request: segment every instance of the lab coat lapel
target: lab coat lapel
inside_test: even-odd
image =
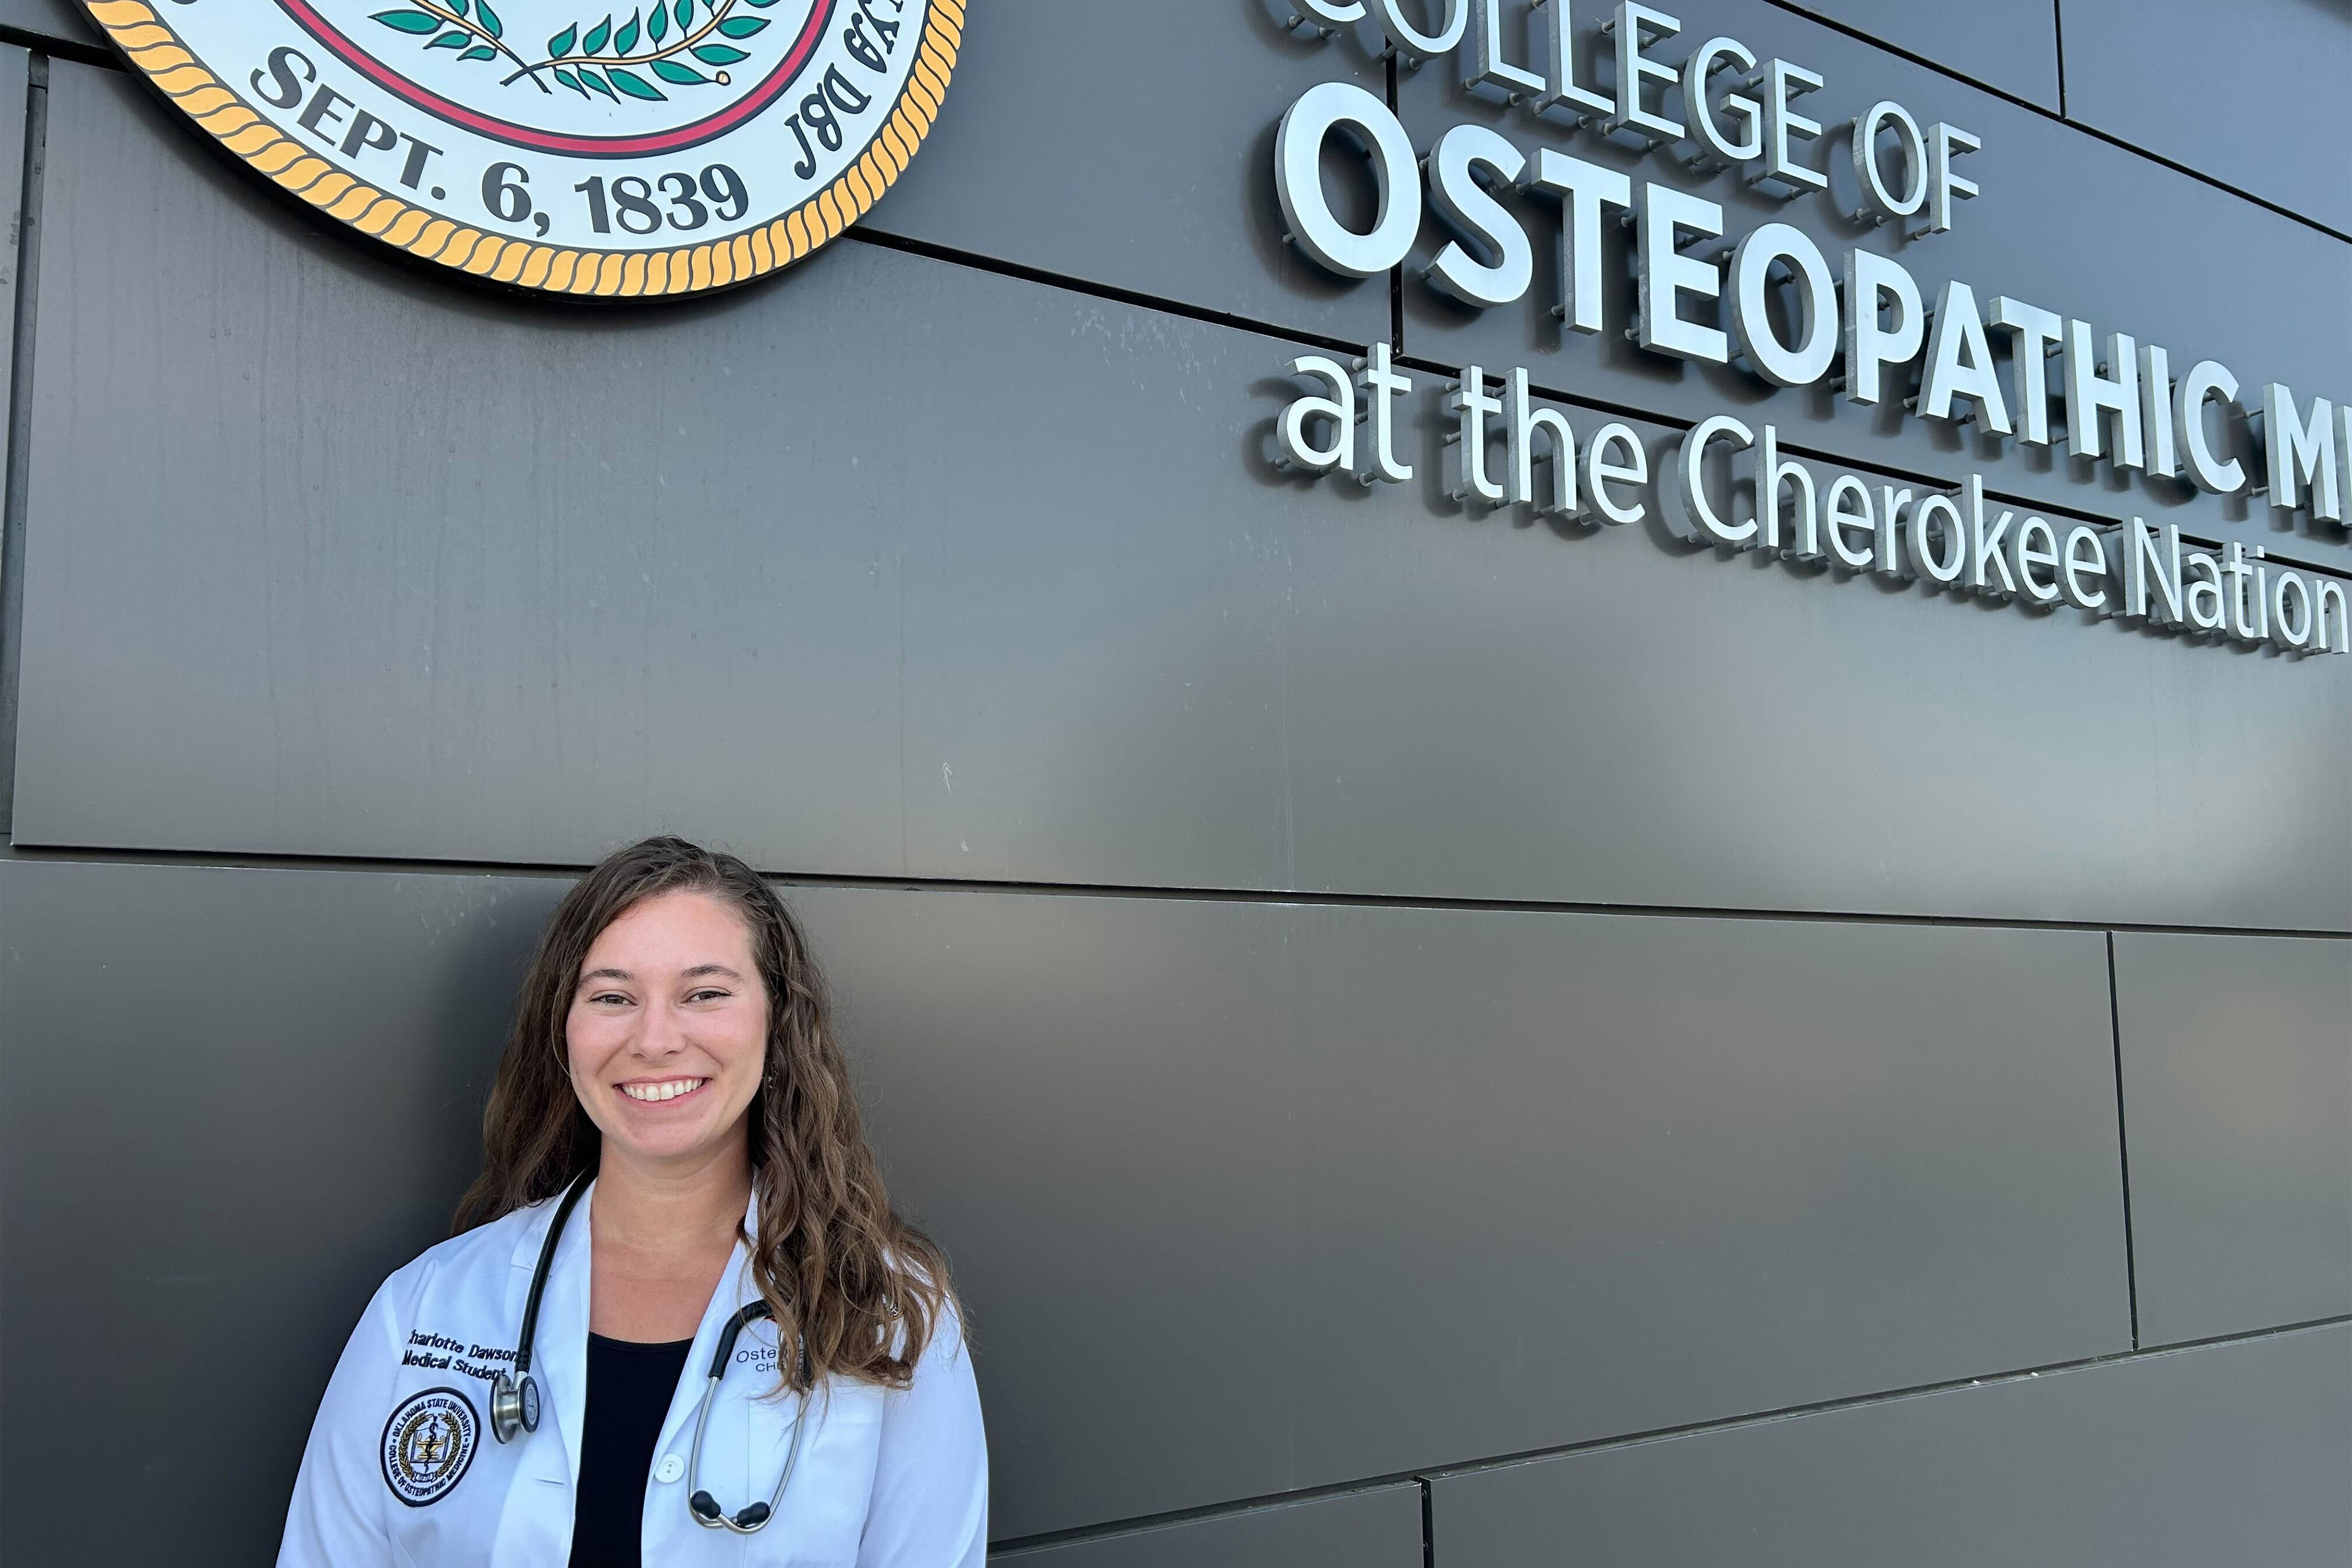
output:
[[[585,1410],[586,1339],[592,1250],[588,1235],[593,1182],[568,1220],[552,1258],[535,1332],[533,1373],[542,1396],[540,1430],[520,1437],[522,1452],[514,1468],[490,1561],[499,1564],[538,1564],[562,1562],[568,1552],[581,1464]],[[519,1330],[530,1280],[556,1205],[551,1202],[538,1223],[527,1228],[513,1252],[506,1321]]]
[[[749,1250],[739,1237],[698,1327],[686,1367],[663,1425],[656,1454],[677,1452],[683,1432],[709,1385],[709,1363],[725,1324],[734,1312],[759,1296],[751,1273]],[[756,1187],[743,1224],[746,1235],[756,1235],[757,1195]]]
[[[533,1367],[541,1387],[543,1408],[551,1410],[562,1445],[568,1482],[575,1489],[580,1480],[583,1452],[592,1258],[592,1214],[595,1185],[593,1180],[567,1225],[553,1258],[537,1330]]]

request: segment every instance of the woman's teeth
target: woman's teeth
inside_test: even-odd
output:
[[[671,1079],[655,1083],[630,1083],[618,1086],[624,1094],[634,1100],[648,1102],[667,1100],[691,1092],[709,1081],[702,1078]]]

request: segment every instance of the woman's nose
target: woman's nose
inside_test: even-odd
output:
[[[687,1045],[686,1021],[679,1011],[665,1004],[649,1008],[646,1016],[645,1026],[637,1044],[640,1052],[650,1057],[664,1057],[676,1054]]]

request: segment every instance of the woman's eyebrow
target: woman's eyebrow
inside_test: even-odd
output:
[[[715,963],[707,963],[680,971],[681,979],[694,979],[718,975],[740,982],[742,978],[740,973],[726,965]],[[628,983],[635,977],[626,970],[610,966],[583,973],[580,982],[583,984],[594,980],[606,979]]]

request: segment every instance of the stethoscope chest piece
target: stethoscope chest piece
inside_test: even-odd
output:
[[[539,1312],[556,1249],[566,1223],[591,1180],[591,1173],[583,1173],[575,1178],[554,1212],[530,1283],[512,1373],[501,1372],[493,1380],[488,1401],[492,1432],[500,1443],[513,1442],[521,1434],[535,1432],[540,1423],[541,1399],[531,1372]]]
[[[526,1372],[518,1383],[514,1377],[502,1372],[494,1379],[489,1397],[490,1416],[494,1433],[500,1442],[511,1442],[521,1433],[535,1433],[540,1420],[541,1402],[535,1379]]]

